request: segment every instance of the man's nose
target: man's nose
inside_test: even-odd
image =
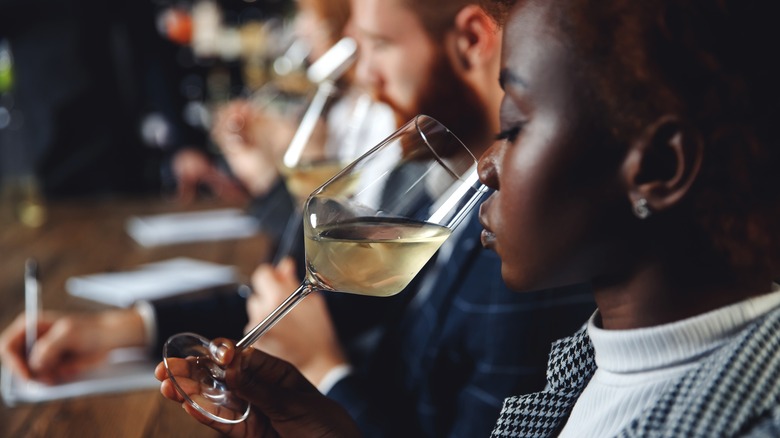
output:
[[[361,85],[371,88],[375,87],[378,82],[378,76],[376,72],[375,65],[370,52],[363,50],[361,50],[358,55],[356,66],[356,71],[355,73],[357,82]]]

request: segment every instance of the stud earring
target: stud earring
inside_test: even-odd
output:
[[[640,198],[634,201],[633,207],[633,211],[636,217],[640,219],[645,219],[650,216],[651,210],[649,209],[647,200],[644,198]]]

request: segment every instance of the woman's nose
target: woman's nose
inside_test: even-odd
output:
[[[481,182],[487,186],[497,190],[499,189],[499,181],[498,177],[499,171],[499,159],[501,147],[505,142],[503,141],[496,141],[480,158],[478,164],[478,173]]]

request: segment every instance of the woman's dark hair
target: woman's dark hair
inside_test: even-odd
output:
[[[780,73],[776,61],[780,24],[776,19],[774,2],[763,0],[570,0],[556,3],[553,16],[557,16],[564,41],[575,53],[589,82],[594,85],[592,93],[604,110],[607,123],[617,141],[627,141],[641,129],[664,114],[675,114],[698,135],[706,151],[700,175],[693,189],[691,206],[699,226],[734,266],[770,268],[777,279],[780,258],[780,96],[778,84]]]

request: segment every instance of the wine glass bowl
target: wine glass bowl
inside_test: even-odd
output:
[[[486,190],[478,180],[475,158],[453,133],[434,119],[420,114],[389,137],[354,161],[310,194],[302,208],[305,243],[306,275],[301,285],[280,306],[236,343],[236,354],[251,345],[307,295],[316,290],[388,297],[401,292],[431,258],[460,222],[480,201]],[[165,365],[176,389],[190,404],[209,418],[224,423],[241,422],[248,414],[248,405],[224,384],[224,371],[219,365],[207,339],[190,333],[172,336],[166,343],[164,353]]]
[[[452,202],[465,203],[481,194],[474,167],[476,160],[464,145],[445,127],[430,117],[420,115],[369,153],[352,163],[329,182],[311,194],[305,205],[304,225],[307,277],[310,282],[325,290],[377,296],[391,296],[402,291],[445,241],[460,219]],[[379,193],[370,190],[379,180],[384,182],[383,192]],[[393,163],[392,167],[381,168],[382,163]],[[433,202],[440,196],[443,202]],[[442,204],[448,199],[451,205]]]

